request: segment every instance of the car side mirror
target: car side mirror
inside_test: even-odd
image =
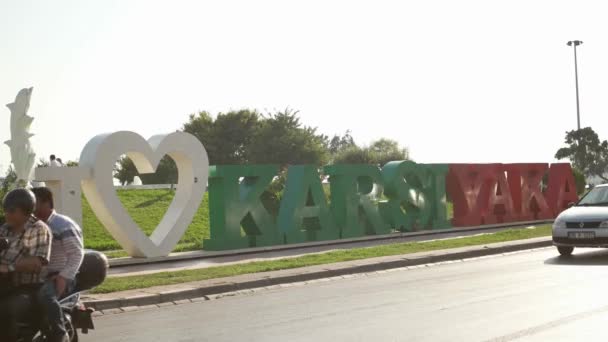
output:
[[[567,208],[570,208],[576,205],[576,203],[574,202],[570,202],[569,204],[568,202]]]

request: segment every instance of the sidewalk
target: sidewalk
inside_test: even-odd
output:
[[[249,274],[166,286],[162,286],[105,294],[96,294],[84,295],[83,299],[87,305],[101,311],[97,314],[116,313],[154,306],[170,305],[199,300],[208,300],[212,296],[220,294],[273,286],[288,286],[293,283],[298,283],[336,277],[348,278],[355,274],[369,273],[398,268],[417,266],[440,262],[460,260],[529,249],[547,247],[552,244],[551,236],[538,238],[443,250],[366,259],[315,266],[276,271]]]

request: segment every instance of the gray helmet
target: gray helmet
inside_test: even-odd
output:
[[[29,215],[33,213],[35,209],[36,204],[36,200],[35,196],[32,191],[22,188],[18,188],[7,193],[2,202],[2,206],[5,211],[13,209],[21,209],[25,214]]]

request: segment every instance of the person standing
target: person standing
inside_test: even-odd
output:
[[[57,157],[53,154],[51,154],[50,157],[50,166],[53,167],[59,167],[60,165],[60,164],[56,158]]]
[[[52,247],[48,269],[48,278],[38,294],[38,300],[46,311],[51,329],[52,336],[48,337],[50,342],[59,342],[68,341],[68,336],[65,327],[59,299],[72,291],[75,284],[75,278],[84,257],[84,250],[82,232],[78,224],[68,217],[57,213],[54,209],[53,195],[50,189],[45,187],[39,187],[32,190],[36,197],[36,206],[35,215],[49,226],[53,236],[52,241]]]

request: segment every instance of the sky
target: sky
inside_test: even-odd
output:
[[[21,88],[34,87],[30,110],[34,148],[39,158],[54,153],[64,160],[77,159],[86,142],[97,134],[130,129],[146,137],[179,129],[192,113],[205,110],[215,113],[244,108],[255,108],[265,112],[288,107],[299,111],[303,122],[330,136],[350,129],[357,143],[366,144],[380,137],[393,138],[409,148],[412,158],[419,162],[553,162],[556,150],[562,146],[565,132],[576,128],[573,51],[565,42],[576,39],[585,42],[578,50],[582,126],[592,126],[604,140],[608,137],[606,114],[608,110],[608,21],[601,1],[393,1],[381,0],[359,1],[261,1],[128,1],[64,1],[0,0],[0,104],[10,103]],[[9,109],[0,105],[0,141],[10,140]],[[0,173],[9,166],[10,154],[7,145],[0,145]]]

